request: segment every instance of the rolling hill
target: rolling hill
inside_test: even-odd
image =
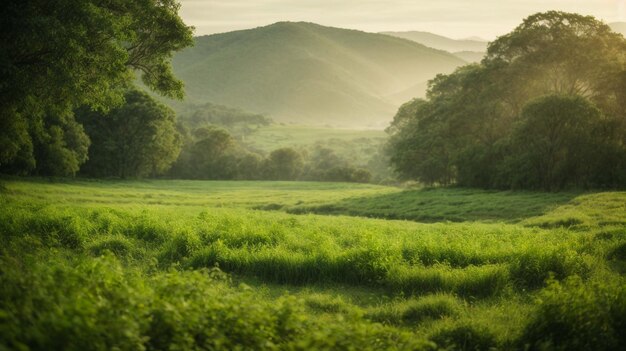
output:
[[[464,51],[460,51],[458,52],[454,52],[453,54],[458,57],[468,62],[469,63],[477,63],[481,61],[484,56],[485,56],[486,52]]]
[[[405,32],[381,32],[384,34],[409,40],[422,44],[429,47],[450,52],[462,52],[466,51],[475,52],[486,52],[488,42],[477,38],[462,39],[458,40],[427,32],[415,31],[407,31]]]
[[[437,74],[450,72],[466,62],[451,54],[410,41],[381,34],[327,27],[309,23],[280,22],[265,27],[199,37],[195,38],[195,46],[176,55],[173,60],[175,74],[185,82],[188,100],[192,103],[210,102],[240,108],[269,116],[276,120],[309,124],[329,124],[335,126],[382,127],[387,124],[400,104],[406,101],[407,89],[412,97],[422,95],[426,82]]]

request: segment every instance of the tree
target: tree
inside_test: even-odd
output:
[[[426,100],[415,100],[402,106],[388,131],[391,135],[388,146],[391,164],[402,179],[416,179],[428,184],[452,184],[483,187],[537,186],[535,182],[519,182],[512,179],[521,174],[510,165],[522,166],[513,145],[520,145],[519,131],[520,125],[541,135],[541,129],[535,131],[527,124],[530,115],[524,110],[531,101],[550,95],[577,97],[576,103],[552,100],[544,105],[560,105],[572,115],[564,123],[575,123],[584,109],[581,101],[592,104],[601,111],[602,118],[593,119],[593,142],[591,146],[603,151],[592,161],[595,166],[610,171],[603,175],[593,172],[575,181],[568,178],[563,181],[583,186],[601,186],[626,184],[622,165],[626,162],[626,110],[624,86],[626,86],[626,40],[603,23],[593,18],[569,13],[551,11],[530,16],[513,31],[490,44],[487,55],[481,64],[464,66],[447,75],[439,75],[430,82]],[[545,187],[559,187],[565,184],[548,178]],[[578,129],[580,139],[589,130]],[[569,128],[560,128],[559,133],[570,133]],[[582,150],[577,163],[584,163]],[[547,120],[538,119],[537,128]],[[538,147],[532,152],[543,152]],[[552,123],[558,119],[550,117]],[[533,133],[526,136],[533,139]]]
[[[549,95],[535,100],[526,105],[522,114],[522,120],[512,135],[512,151],[508,161],[508,165],[512,187],[517,187],[550,190],[558,190],[570,186],[584,187],[590,185],[601,186],[594,181],[598,178],[597,174],[611,173],[616,164],[605,163],[604,157],[618,141],[606,137],[603,126],[606,120],[600,110],[587,100],[580,96]]]
[[[64,116],[52,116],[39,120],[36,128],[31,129],[31,133],[34,145],[34,154],[36,161],[34,169],[34,173],[40,175],[63,176],[73,176],[79,171],[80,167],[88,158],[88,149],[91,142],[89,138],[85,133],[83,126],[76,121],[73,114],[68,114]]]
[[[24,165],[35,166],[33,142],[38,123],[49,118],[66,118],[75,109],[83,105],[102,112],[122,104],[124,93],[134,80],[135,72],[139,72],[146,86],[166,96],[180,98],[183,94],[182,83],[173,76],[170,63],[172,53],[192,44],[192,28],[185,25],[178,15],[179,5],[173,0],[112,0],[108,1],[90,0],[28,0],[5,0],[0,6],[0,87],[0,170],[15,168],[18,155]],[[48,130],[47,134],[59,134]]]
[[[249,152],[245,152],[237,158],[237,179],[254,180],[258,179],[262,179],[262,174],[263,160],[261,156],[255,153]]]
[[[437,110],[435,110],[435,104],[421,100],[413,100],[414,107],[412,110],[414,114],[411,119],[402,115],[402,108],[394,120],[395,124],[400,119],[403,124],[390,136],[388,147],[390,159],[395,171],[401,179],[417,179],[424,183],[431,185],[437,183],[445,185],[450,184],[454,171],[450,154],[450,146],[447,140],[447,123],[441,120]]]
[[[264,163],[264,174],[266,179],[277,180],[296,180],[301,175],[304,164],[302,156],[297,151],[292,148],[280,148],[271,152],[269,156]]]
[[[92,142],[89,152],[89,159],[82,167],[81,172],[88,176],[138,177],[159,175],[168,170],[179,154],[182,142],[180,135],[175,127],[175,116],[172,110],[158,103],[145,93],[134,90],[127,92],[125,98],[126,102],[123,106],[116,108],[105,114],[84,109],[78,113],[79,121],[84,124],[86,131]]]
[[[511,86],[527,101],[535,97],[553,93],[558,94],[579,95],[593,99],[607,93],[604,86],[607,82],[613,80],[619,72],[623,72],[626,59],[626,42],[622,35],[613,32],[609,26],[591,16],[554,11],[538,13],[527,18],[512,32],[499,38],[489,45],[487,55],[484,62],[487,66],[501,66],[508,77],[516,76],[525,78],[513,80]]]
[[[220,128],[212,127],[204,127],[198,129],[194,132],[194,136],[197,140],[191,148],[191,164],[195,177],[202,179],[232,179],[236,172],[236,164],[232,152],[236,145],[235,139],[226,131]]]

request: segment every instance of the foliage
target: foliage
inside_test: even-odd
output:
[[[282,180],[296,180],[301,174],[304,163],[302,156],[297,151],[292,148],[280,148],[271,152],[267,159],[264,162],[264,175],[267,179]]]
[[[106,114],[85,110],[78,112],[79,121],[83,123],[92,143],[89,153],[89,160],[81,167],[81,172],[86,175],[100,177],[139,177],[148,175],[154,176],[162,174],[169,169],[180,153],[181,142],[179,134],[175,128],[175,115],[170,109],[156,102],[148,95],[140,91],[132,90],[125,94],[126,103],[122,106],[114,109]]]
[[[371,175],[367,170],[353,166],[349,161],[336,154],[334,150],[329,148],[318,146],[313,150],[312,154],[308,158],[305,173],[302,179],[310,180],[343,182],[357,182],[366,183],[370,181]]]
[[[244,137],[253,132],[253,128],[257,128],[272,125],[272,120],[264,115],[251,113],[235,108],[210,103],[206,103],[201,105],[187,104],[184,108],[184,112],[180,114],[179,120],[187,126],[191,128],[197,128],[209,125],[216,125],[225,128],[232,133]]]
[[[85,160],[80,151],[86,143],[79,141],[80,147],[67,140],[85,139],[72,124],[70,115],[74,109],[84,106],[103,111],[122,104],[124,91],[133,81],[135,72],[141,73],[142,81],[150,88],[167,96],[182,98],[182,83],[173,77],[170,63],[171,55],[192,43],[191,28],[186,26],[178,16],[179,5],[173,0],[108,1],[104,2],[91,0],[73,1],[67,0],[51,2],[42,0],[28,1],[8,0],[0,4],[0,44],[3,49],[0,61],[0,109],[2,127],[0,131],[0,166],[3,172],[29,172],[35,164],[33,154],[36,143],[51,144],[49,148],[42,145],[39,156],[49,157],[36,172],[58,175],[75,173],[77,164]],[[62,134],[58,128],[59,120],[64,120],[66,130]]]
[[[197,179],[232,179],[236,177],[237,147],[235,139],[224,129],[213,127],[201,127],[194,130],[191,136],[187,137],[180,155],[169,174],[175,177]]]
[[[297,149],[290,147],[278,148],[272,151],[266,158],[259,153],[252,151],[227,130],[213,125],[195,128],[190,134],[185,128],[179,128],[185,136],[185,140],[181,154],[168,174],[173,177],[187,179],[237,179],[254,180],[258,179],[275,180],[305,180],[359,182],[365,183],[371,181],[371,175],[368,170],[358,167],[343,157],[336,154],[335,150],[317,145],[310,151],[306,148]]]
[[[605,178],[606,174],[618,174],[621,165],[626,159],[614,163],[610,156],[612,151],[620,148],[619,141],[607,136],[606,131],[611,129],[611,124],[595,106],[580,96],[567,96],[551,95],[529,102],[522,112],[522,119],[512,132],[510,144],[511,151],[515,156],[509,158],[503,166],[512,186],[518,188],[530,188],[552,190],[561,189],[569,186],[582,187],[615,185],[615,181],[622,183],[622,179]],[[603,178],[610,182],[604,183]]]
[[[513,31],[490,44],[487,55],[481,64],[465,66],[448,75],[440,75],[431,81],[426,100],[414,100],[401,107],[388,131],[391,135],[389,149],[391,161],[397,173],[404,179],[415,179],[427,184],[452,184],[488,188],[517,188],[554,190],[572,187],[620,187],[626,183],[626,150],[623,143],[626,132],[623,87],[626,69],[626,40],[596,18],[552,11],[530,16]]]
[[[523,341],[532,350],[542,350],[546,349],[557,350],[613,350],[621,348],[625,345],[626,341],[623,331],[626,326],[626,289],[624,284],[620,285],[613,282],[594,282],[587,284],[578,277],[573,277],[562,283],[552,281],[547,289],[542,292],[539,299],[537,308],[525,330]]]
[[[0,199],[0,347],[43,349],[57,348],[182,349],[204,348],[215,349],[370,349],[433,350],[438,348],[473,349],[539,349],[543,347],[583,349],[593,342],[601,349],[622,347],[624,275],[613,269],[616,248],[623,244],[624,213],[613,209],[624,206],[624,194],[611,192],[563,198],[558,194],[473,191],[449,189],[433,190],[443,212],[453,213],[465,223],[420,223],[345,217],[303,216],[247,209],[272,203],[311,204],[401,191],[393,188],[356,184],[285,182],[110,181],[54,182],[8,180]],[[503,201],[524,203],[526,220],[515,224],[484,223],[459,209],[458,199],[474,197],[486,206],[485,211],[502,211]],[[562,221],[573,216],[585,227],[538,228],[545,220]],[[414,200],[401,206],[409,207],[429,192],[407,192]]]

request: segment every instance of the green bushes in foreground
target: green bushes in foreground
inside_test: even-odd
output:
[[[541,292],[535,312],[527,326],[521,339],[520,343],[532,350],[616,350],[626,348],[626,284],[612,281],[584,283],[579,277],[572,277],[561,283],[552,280],[547,289]]]
[[[226,275],[215,270],[167,271],[148,276],[133,269],[127,269],[111,256],[96,258],[50,259],[45,262],[25,262],[2,255],[0,269],[0,349],[67,350],[142,350],[237,349],[258,350],[289,349],[294,350],[317,349],[362,350],[393,349],[433,349],[432,343],[412,337],[406,333],[358,320],[322,324],[305,314],[303,301],[287,296],[271,301],[261,299],[250,289],[238,287],[229,281]],[[29,256],[26,261],[37,259]]]

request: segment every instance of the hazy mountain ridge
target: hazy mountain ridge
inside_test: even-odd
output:
[[[383,34],[410,40],[433,48],[450,52],[463,52],[467,51],[474,52],[486,52],[488,42],[474,37],[472,38],[458,40],[428,32],[418,31],[407,31],[405,32],[384,32],[380,33]]]
[[[469,63],[477,63],[481,61],[484,56],[485,56],[486,52],[464,51],[460,51],[458,52],[453,52],[454,55],[468,62]]]
[[[411,41],[380,34],[320,26],[312,23],[280,22],[269,26],[208,36],[197,37],[195,46],[176,55],[173,62],[176,75],[185,81],[188,99],[193,103],[212,102],[266,114],[278,120],[308,123],[342,125],[384,125],[390,120],[398,106],[406,100],[393,98],[398,93],[424,83],[439,73],[448,73],[466,62],[449,53],[427,47]],[[423,95],[424,89],[418,89],[414,94]]]

